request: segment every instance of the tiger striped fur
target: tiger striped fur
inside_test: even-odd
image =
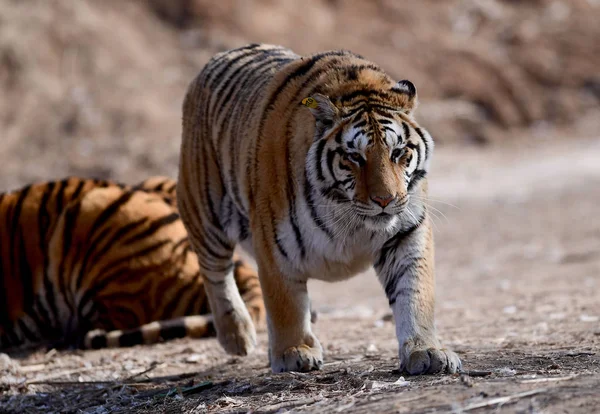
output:
[[[14,192],[0,194],[0,317],[0,349],[47,344],[55,346],[77,346],[88,348],[127,346],[184,336],[199,337],[214,335],[214,329],[196,257],[190,249],[187,234],[176,209],[175,181],[164,177],[153,177],[133,187],[107,181],[72,177],[61,181],[35,184]],[[262,298],[256,272],[236,256],[235,263],[235,279],[254,320],[259,323],[264,314]]]
[[[255,329],[235,286],[231,257],[237,242],[255,254],[267,312],[271,369],[275,372],[318,369],[323,364],[322,347],[311,330],[307,279],[342,280],[374,266],[394,313],[399,348],[400,368],[414,374],[456,371],[462,365],[457,355],[441,346],[434,327],[434,267],[431,222],[424,201],[427,195],[427,174],[433,147],[432,137],[412,117],[417,100],[415,85],[408,81],[395,82],[375,64],[349,51],[332,51],[302,57],[280,46],[253,44],[215,55],[189,86],[183,105],[183,130],[177,195],[181,215],[199,259],[220,343],[230,353],[246,355],[255,345]]]

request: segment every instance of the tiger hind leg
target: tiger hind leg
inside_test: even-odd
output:
[[[250,314],[241,297],[235,282],[233,269],[227,272],[221,273],[203,271],[205,283],[205,288],[214,320],[217,336],[220,343],[227,353],[237,355],[247,355],[256,346],[256,331]]]

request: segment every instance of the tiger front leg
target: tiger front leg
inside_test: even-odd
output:
[[[394,315],[399,348],[400,370],[413,375],[438,373],[443,372],[454,373],[461,369],[461,361],[455,353],[447,349],[443,348],[436,334],[434,320],[434,255],[433,238],[429,220],[427,217],[421,225],[401,237],[394,237],[384,246],[375,265],[378,276],[384,288]]]
[[[263,260],[259,260],[259,276],[266,308],[269,339],[269,355],[272,371],[276,373],[291,371],[299,371],[304,372],[321,368],[323,363],[322,348],[318,340],[311,330],[311,316],[310,303],[307,290],[306,280],[293,279],[285,277],[275,266],[270,266]]]

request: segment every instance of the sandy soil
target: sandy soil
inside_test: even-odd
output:
[[[600,302],[598,298],[600,263],[600,220],[596,219],[600,197],[600,139],[584,138],[570,141],[530,139],[527,144],[493,150],[438,150],[431,182],[431,204],[436,210],[437,266],[437,320],[440,336],[463,358],[465,374],[459,375],[408,377],[397,372],[397,346],[387,304],[374,276],[369,273],[339,284],[312,283],[312,296],[319,315],[315,328],[327,353],[323,371],[306,374],[271,374],[267,366],[265,333],[260,335],[260,347],[248,358],[233,358],[224,354],[215,340],[181,340],[153,346],[86,352],[55,352],[5,358],[1,382],[5,395],[0,402],[6,412],[178,412],[183,409],[192,412],[272,412],[289,409],[298,412],[372,412],[376,410],[404,412],[482,412],[498,408],[500,412],[594,412],[600,408]],[[578,160],[576,167],[565,161],[565,155]],[[149,373],[130,377],[151,367]]]

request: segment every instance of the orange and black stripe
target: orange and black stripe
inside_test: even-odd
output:
[[[148,343],[148,337],[167,339],[183,336],[204,336],[214,334],[209,315],[210,311],[196,257],[190,249],[188,238],[176,208],[175,181],[162,177],[153,177],[135,186],[129,186],[107,181],[72,177],[65,180],[31,185],[17,191],[0,195],[0,222],[7,224],[0,227],[0,348],[43,343],[77,346],[92,346],[88,332],[95,331],[93,344],[95,348],[105,340],[107,346],[141,343]],[[241,260],[235,266],[236,280],[247,297],[251,312],[258,320],[265,315],[257,298],[262,298],[256,272]],[[149,333],[148,327],[158,324],[161,334]]]

